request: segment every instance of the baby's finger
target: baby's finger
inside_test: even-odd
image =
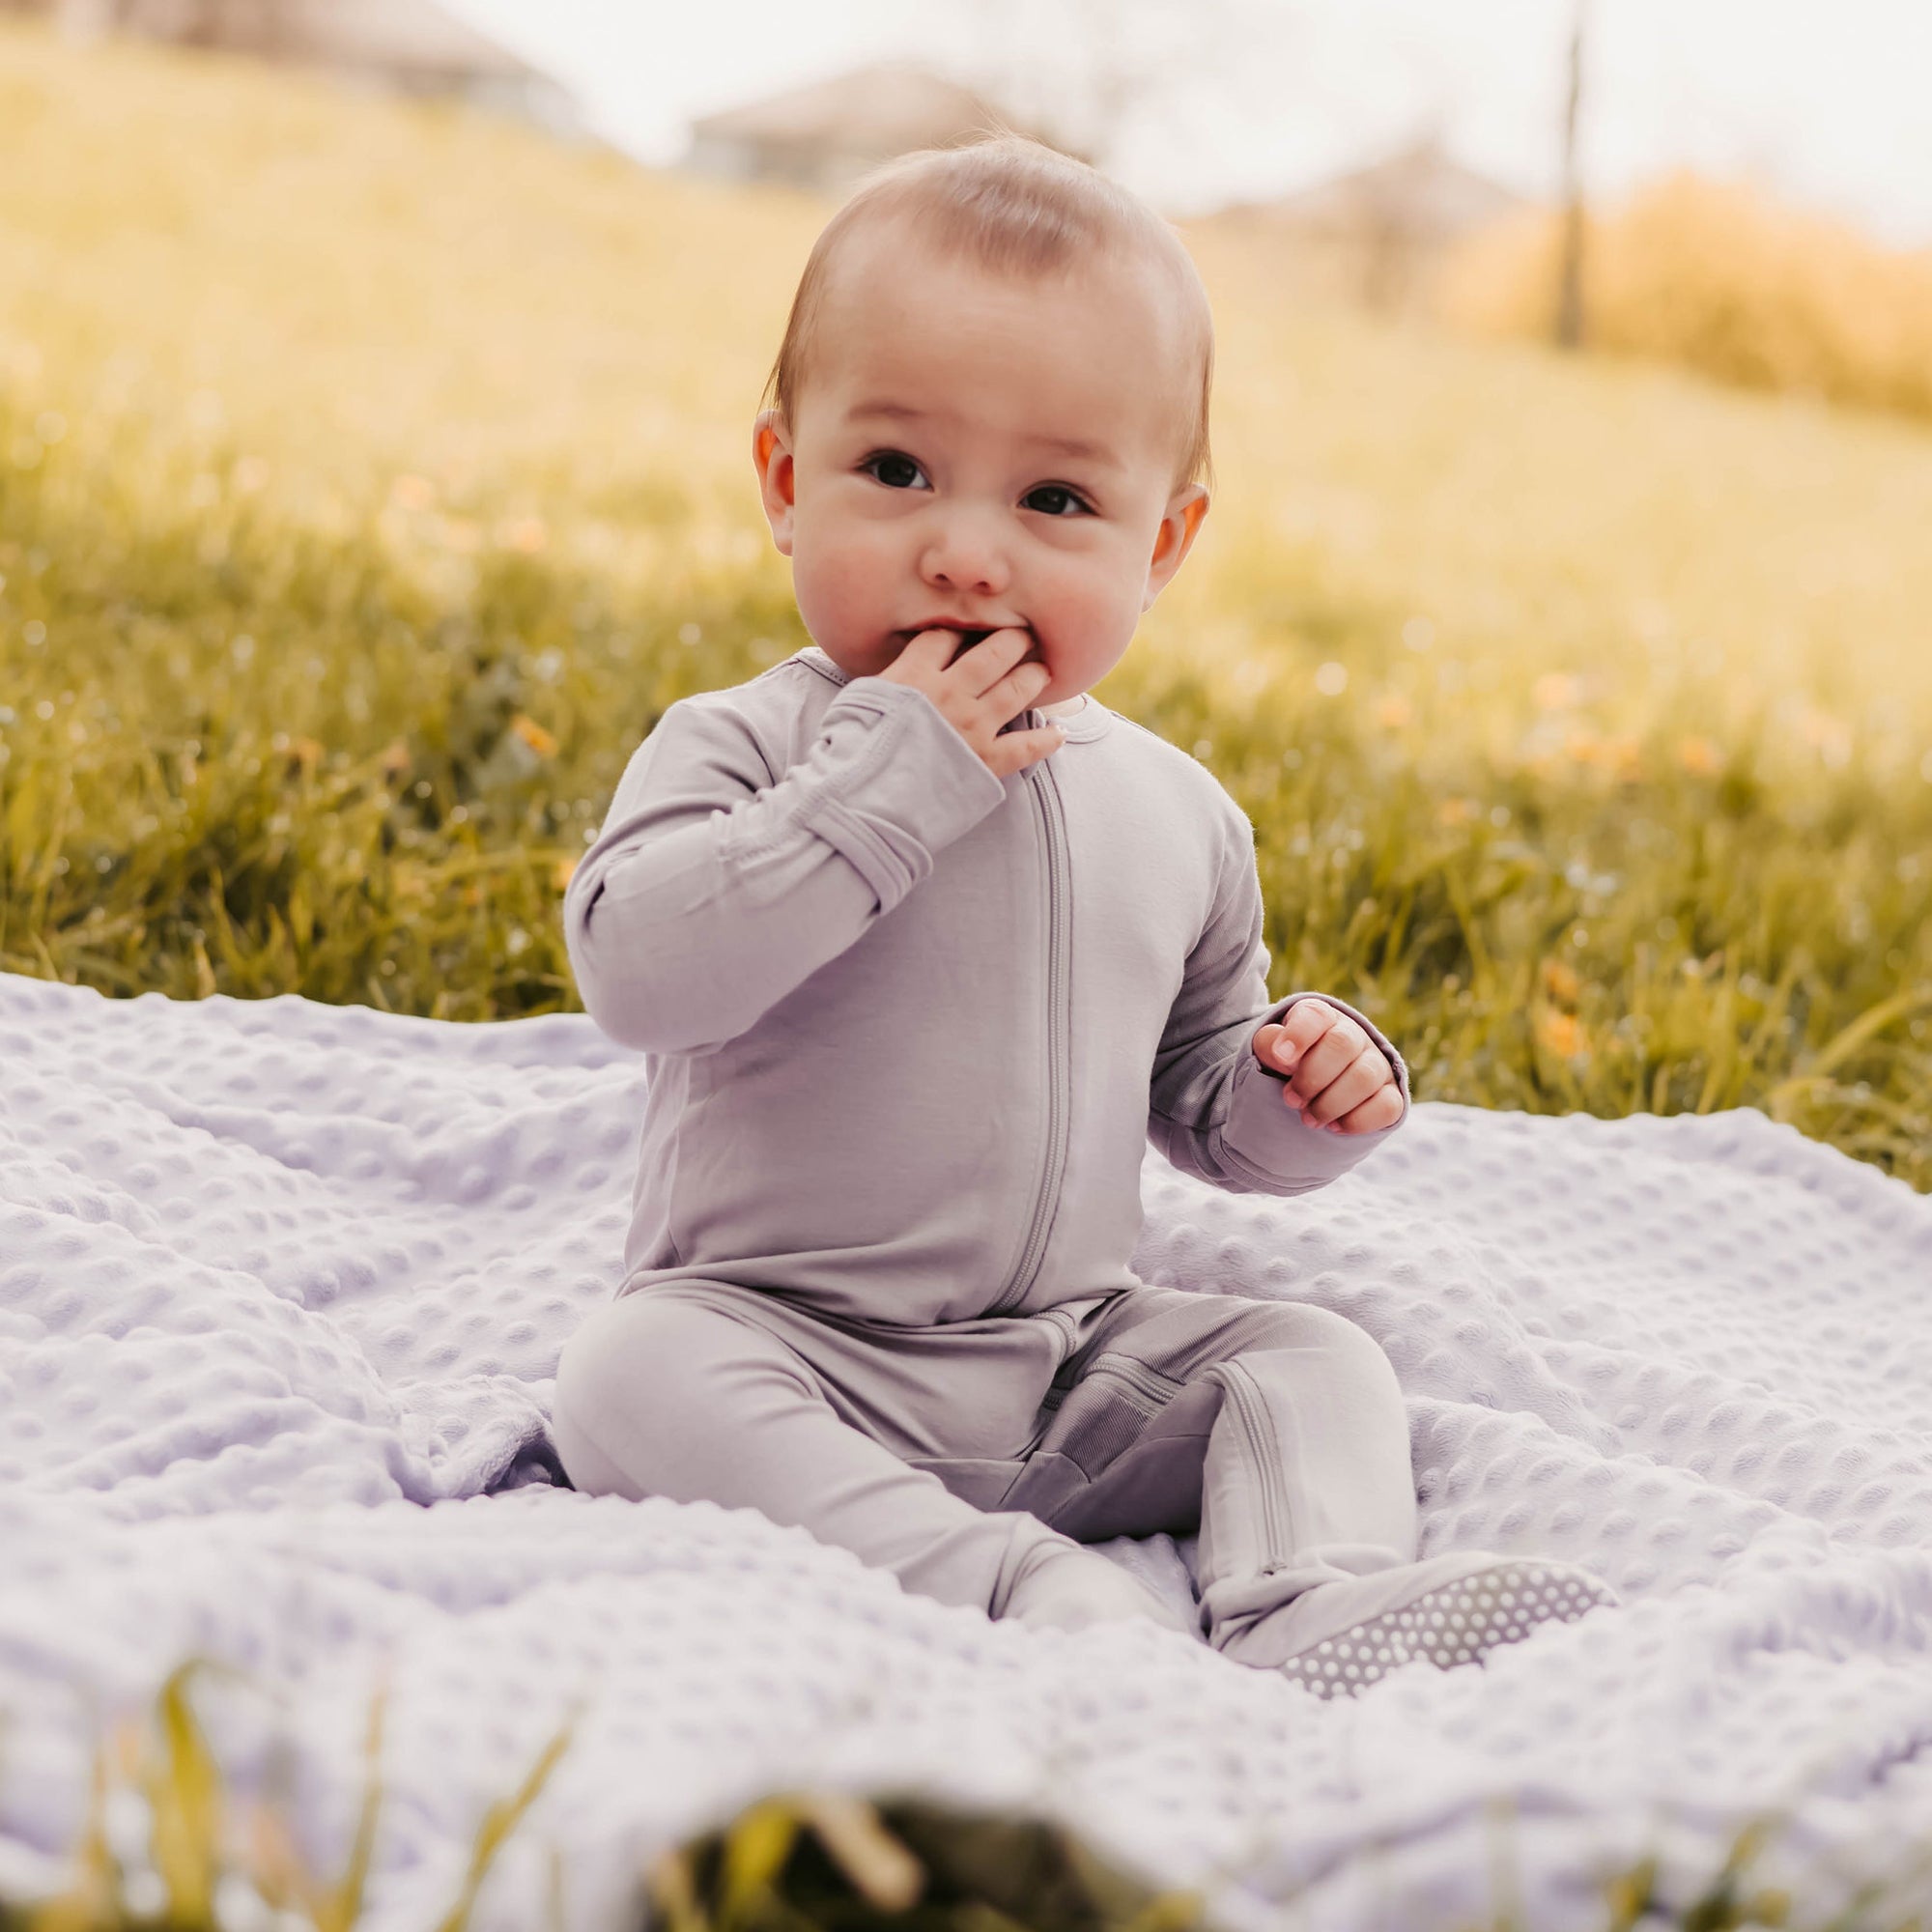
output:
[[[1003,778],[1028,766],[1061,748],[1065,741],[1065,732],[1051,721],[1047,725],[1024,731],[1004,732],[997,736],[990,752],[984,754],[984,761],[995,776]]]
[[[1050,674],[1042,663],[1030,661],[1018,665],[981,695],[981,701],[992,706],[998,716],[1009,720],[1028,708],[1050,680]]]
[[[1368,1099],[1342,1117],[1336,1124],[1342,1132],[1356,1133],[1378,1131],[1396,1124],[1403,1117],[1403,1102],[1399,1088],[1388,1086],[1379,1090]]]
[[[1319,998],[1299,999],[1287,1009],[1279,1024],[1285,1039],[1280,1045],[1291,1046],[1300,1055],[1304,1055],[1327,1035],[1337,1023],[1346,1021],[1348,1016]]]
[[[1313,1124],[1330,1124],[1367,1101],[1389,1081],[1388,1062],[1371,1042],[1337,1074],[1323,1079],[1321,1087],[1304,1103],[1304,1117]]]
[[[1282,1057],[1293,1049],[1286,1041],[1277,1051],[1277,1065],[1282,1067],[1295,1104],[1305,1108],[1321,1096],[1350,1065],[1350,1055],[1346,1043],[1336,1033],[1331,1032],[1316,1042],[1314,1047],[1291,1059]],[[1351,1100],[1365,1097],[1366,1090],[1351,1096]]]
[[[1257,1059],[1271,1066],[1284,1066],[1293,1063],[1298,1052],[1278,1023],[1270,1021],[1261,1026],[1251,1039],[1251,1048]]]
[[[913,634],[900,655],[915,656],[936,671],[943,671],[949,668],[960,643],[960,634],[948,628],[935,628]]]
[[[962,648],[951,668],[968,681],[968,689],[982,698],[988,696],[1017,666],[1033,647],[1033,634],[1023,627],[1007,627],[993,631]]]
[[[1298,1031],[1283,1023],[1269,1022],[1257,1031],[1253,1042],[1257,1058],[1279,1071],[1291,1073],[1303,1065],[1311,1048],[1320,1042],[1325,1032],[1325,1024],[1311,1021],[1302,1023]],[[1313,1002],[1290,1009],[1292,1017]]]

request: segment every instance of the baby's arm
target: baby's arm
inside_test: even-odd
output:
[[[673,703],[630,759],[600,835],[573,874],[562,905],[567,951],[587,1011],[621,1043],[659,1053],[702,1053],[739,1036],[810,974],[845,950],[932,870],[933,854],[1002,803],[1005,785],[924,695],[909,686],[868,676],[846,685],[826,709],[811,752],[776,779],[734,691],[705,694]]]
[[[1367,1016],[1333,995],[1300,991],[1270,1004],[1267,994],[1268,954],[1263,940],[1264,914],[1251,828],[1242,818],[1243,832],[1232,836],[1213,912],[1191,955],[1156,1056],[1151,1085],[1149,1139],[1174,1165],[1232,1192],[1303,1193],[1327,1183],[1352,1168],[1408,1118],[1408,1071],[1398,1051]],[[1337,1133],[1308,1124],[1284,1099],[1285,1076],[1256,1057],[1253,1040],[1263,1024],[1278,1022],[1295,1003],[1316,997],[1351,1017],[1387,1057],[1400,1086],[1403,1114],[1387,1126],[1368,1132]]]

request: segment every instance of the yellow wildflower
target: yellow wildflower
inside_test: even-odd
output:
[[[1573,1057],[1588,1051],[1582,1029],[1575,1016],[1547,1006],[1537,1008],[1535,1019],[1535,1035],[1538,1042],[1548,1050],[1564,1058]]]
[[[553,734],[526,715],[519,712],[511,721],[511,729],[533,753],[543,757],[554,756],[558,749],[558,742]]]
[[[1568,964],[1557,958],[1547,957],[1542,961],[1541,976],[1545,988],[1553,997],[1565,1003],[1575,1005],[1580,990],[1580,984],[1577,975]]]
[[[1602,756],[1605,765],[1618,780],[1634,781],[1644,777],[1644,768],[1636,738],[1631,734],[1620,734],[1604,742]]]

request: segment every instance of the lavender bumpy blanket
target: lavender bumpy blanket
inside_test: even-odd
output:
[[[339,1870],[355,1828],[370,1696],[386,1682],[385,1800],[363,1923],[379,1932],[433,1926],[456,1895],[485,1807],[509,1795],[573,1710],[576,1735],[481,1889],[476,1927],[546,1924],[554,1852],[572,1932],[635,1926],[638,1874],[657,1849],[772,1790],[814,1783],[1040,1812],[1154,1882],[1201,1889],[1222,1925],[1435,1930],[1516,1908],[1540,1932],[1603,1925],[1602,1879],[1651,1853],[1666,1902],[1694,1897],[1753,1816],[1779,1817],[1750,1872],[1794,1892],[1801,1924],[1881,1884],[1879,1925],[1931,1901],[1932,1774],[1932,1200],[1755,1112],[1606,1122],[1418,1104],[1404,1134],[1329,1189],[1293,1200],[1223,1196],[1148,1154],[1141,1274],[1201,1291],[1312,1299],[1364,1324],[1388,1351],[1407,1395],[1426,1553],[1468,1546],[1591,1565],[1626,1602],[1448,1673],[1420,1662],[1332,1705],[1153,1627],[1037,1632],[904,1596],[890,1577],[747,1511],[587,1498],[555,1484],[545,1415],[559,1346],[615,1283],[641,1092],[641,1064],[575,1015],[469,1028],[297,1001],[169,1003],[0,977],[0,1899],[28,1900],[59,1885],[87,1810],[89,1753],[110,1718],[145,1714],[167,1672],[192,1653],[235,1666],[195,1692],[226,1776],[253,1792],[280,1766],[309,1859]],[[1162,1588],[1186,1591],[1188,1547],[1161,1538],[1109,1548]]]

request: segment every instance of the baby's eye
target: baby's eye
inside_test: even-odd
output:
[[[1062,517],[1074,512],[1085,512],[1090,508],[1079,496],[1067,486],[1056,485],[1043,485],[1030,492],[1022,500],[1023,506],[1052,517]]]
[[[901,452],[884,451],[868,456],[860,466],[861,470],[873,476],[885,486],[894,489],[907,489],[919,487],[924,480],[923,473],[916,462]]]

